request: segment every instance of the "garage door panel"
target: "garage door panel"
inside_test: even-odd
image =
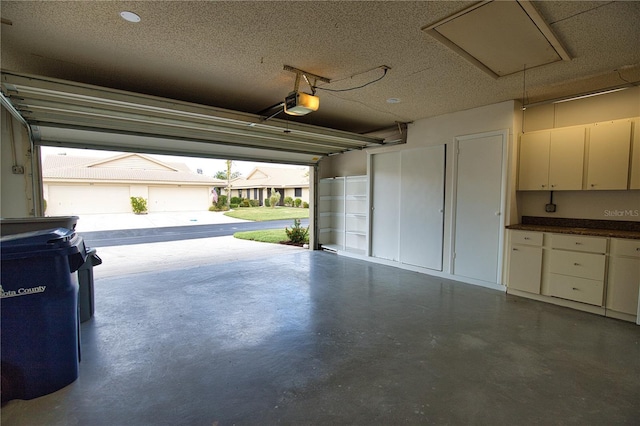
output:
[[[51,216],[108,213],[126,213],[131,212],[130,195],[130,191],[129,186],[110,186],[92,185],[88,184],[84,185],[53,185],[49,184],[46,215]]]
[[[149,191],[148,208],[149,212],[191,211],[199,211],[207,210],[211,204],[208,187],[194,187],[174,186],[172,187],[149,187]]]

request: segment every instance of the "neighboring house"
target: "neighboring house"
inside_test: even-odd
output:
[[[259,200],[260,205],[264,205],[264,199],[270,197],[273,188],[281,194],[280,203],[282,205],[285,197],[290,197],[293,199],[299,198],[304,202],[309,202],[309,175],[308,168],[302,168],[264,167],[260,166],[253,169],[246,177],[236,179],[231,182],[231,196],[236,197]]]
[[[121,213],[132,212],[130,197],[139,195],[147,200],[148,212],[207,210],[212,203],[212,190],[216,187],[223,187],[226,183],[220,180],[192,172],[184,163],[164,162],[146,155],[132,153],[106,158],[95,158],[60,155],[47,156],[43,161],[42,168],[44,197],[47,203],[46,216],[109,213]]]

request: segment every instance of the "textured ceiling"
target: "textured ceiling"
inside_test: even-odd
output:
[[[461,10],[475,2],[405,1],[384,2],[346,1],[223,1],[1,1],[1,28],[2,69],[58,78],[253,113],[257,113],[282,100],[293,89],[295,75],[282,69],[285,64],[331,79],[331,84],[319,83],[320,87],[336,90],[362,85],[383,76],[382,64],[391,68],[383,79],[358,90],[339,92],[319,90],[320,110],[291,120],[354,132],[367,132],[418,119],[523,97],[523,76],[521,72],[494,80],[420,29]],[[640,2],[544,2],[533,3],[574,59],[526,70],[526,104],[640,81]],[[122,20],[118,13],[124,10],[136,12],[143,20],[136,25]],[[387,98],[400,98],[401,103],[387,104]]]

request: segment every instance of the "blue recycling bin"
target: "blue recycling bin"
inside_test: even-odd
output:
[[[79,372],[80,346],[78,307],[78,281],[76,272],[84,263],[87,257],[83,238],[65,227],[10,235],[0,239],[1,263],[1,324],[0,328],[2,395],[3,402],[12,399],[32,399],[58,390],[76,380]]]

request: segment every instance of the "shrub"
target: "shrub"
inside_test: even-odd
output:
[[[288,196],[286,197],[285,197],[283,202],[285,206],[289,207],[293,206],[293,201],[292,197]]]
[[[237,204],[237,205],[241,204],[242,200],[242,198],[233,196],[235,197],[231,197],[230,202],[232,204]]]
[[[279,204],[281,196],[281,194],[277,191],[275,189],[272,189],[270,199],[270,207],[274,208]]]
[[[302,228],[300,219],[294,219],[294,224],[290,231],[290,228],[285,228],[286,235],[292,243],[297,244],[301,244],[308,243],[308,234],[309,228]]]
[[[303,202],[302,205],[303,208],[309,208],[309,203],[307,202]]]
[[[229,206],[231,209],[235,209],[239,207],[239,205],[235,203],[230,203],[230,206]]]
[[[240,204],[241,207],[249,207],[251,206],[249,200],[247,199],[243,199],[241,203]]]
[[[216,204],[217,207],[220,208],[224,207],[226,210],[227,204],[227,195],[219,195],[218,200],[218,201]]]
[[[209,211],[228,211],[229,209],[226,204],[227,200],[227,196],[225,195],[219,195],[218,200],[216,203],[209,207]]]
[[[270,199],[268,198],[267,197],[264,201],[264,206],[266,207],[270,207]]]
[[[250,199],[250,206],[253,207],[259,207],[259,200],[252,199],[251,201]]]
[[[135,214],[142,214],[147,213],[147,200],[142,197],[138,196],[139,197],[130,197],[132,209]]]
[[[294,201],[294,206],[298,208],[301,206],[302,202],[303,201],[299,198],[296,198]]]

